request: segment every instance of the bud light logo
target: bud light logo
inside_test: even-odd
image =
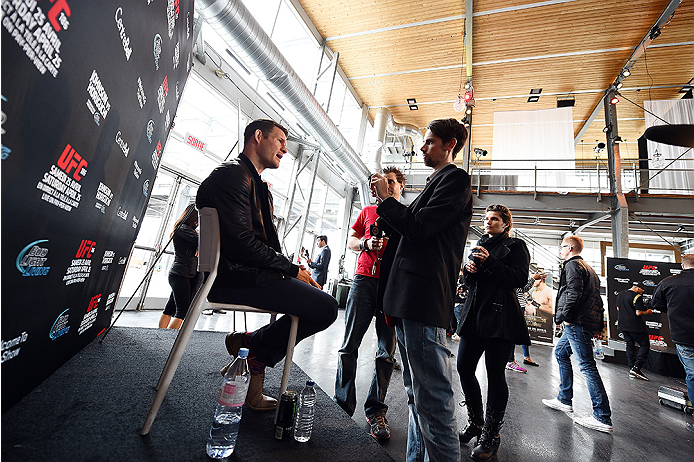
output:
[[[54,340],[68,332],[70,328],[68,324],[69,319],[68,308],[59,315],[56,319],[50,331],[49,336],[50,339]]]
[[[619,264],[614,266],[615,270],[620,271],[628,272],[629,270],[625,265]]]
[[[48,250],[37,245],[49,241],[47,240],[38,240],[29,244],[21,250],[16,259],[16,267],[23,276],[44,276],[49,273],[50,267],[45,265],[47,260]]]

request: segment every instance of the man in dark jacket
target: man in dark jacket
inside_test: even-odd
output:
[[[433,120],[429,125],[421,148],[426,166],[434,168],[423,191],[408,207],[389,196],[386,178],[379,174],[374,175],[372,186],[381,203],[377,209],[379,221],[392,228],[388,245],[384,251],[379,282],[379,295],[383,293],[382,304],[384,312],[394,326],[402,360],[403,379],[407,394],[410,414],[408,436],[407,461],[459,461],[460,450],[455,415],[455,403],[451,380],[452,370],[449,350],[446,346],[446,330],[453,315],[456,284],[472,214],[472,200],[469,175],[454,165],[453,160],[467,139],[467,130],[455,119]]]
[[[682,256],[682,273],[663,279],[656,288],[651,303],[651,308],[667,312],[671,335],[672,339],[676,346],[679,358],[685,369],[688,394],[690,400],[694,399],[694,254]],[[687,427],[690,431],[694,431],[694,425],[691,421],[686,423]]]
[[[307,264],[312,270],[312,277],[321,287],[324,286],[327,281],[328,268],[331,257],[331,253],[330,249],[327,245],[327,236],[321,235],[317,237],[316,241],[317,247],[322,250],[315,261],[307,260]]]
[[[571,362],[572,351],[576,356],[578,365],[586,380],[588,389],[593,405],[593,416],[574,417],[574,423],[588,428],[612,434],[611,412],[608,398],[593,355],[592,338],[602,336],[603,322],[603,304],[600,294],[600,282],[596,272],[579,256],[584,247],[581,237],[573,235],[564,238],[559,249],[559,258],[563,261],[555,307],[555,320],[557,324],[563,323],[564,331],[555,348],[555,356],[559,365],[560,379],[560,389],[557,398],[541,400],[547,406],[564,412],[573,413],[572,401],[573,395],[573,372]]]
[[[280,244],[273,222],[272,196],[266,184],[259,175],[265,168],[276,169],[286,151],[286,129],[272,120],[255,120],[245,128],[243,152],[236,159],[219,165],[199,187],[196,202],[197,208],[214,207],[219,212],[221,251],[218,274],[208,297],[209,301],[253,306],[277,312],[299,316],[297,342],[328,327],[337,318],[337,301],[321,290],[305,268],[294,264],[280,252]],[[265,365],[273,366],[285,357],[291,321],[290,316],[282,316],[278,320],[251,333],[230,333],[226,339],[226,347],[230,354],[237,356],[241,347],[249,348],[249,363],[251,378],[246,402],[253,410],[269,410],[277,408],[276,400],[262,394]]]
[[[648,356],[650,349],[650,342],[648,336],[645,322],[642,316],[652,314],[652,310],[644,308],[642,295],[645,290],[642,282],[634,282],[631,288],[619,292],[617,296],[616,303],[618,314],[618,327],[622,334],[626,343],[626,352],[628,363],[630,369],[629,376],[639,378],[643,380],[650,380],[641,372],[641,367],[645,362]]]

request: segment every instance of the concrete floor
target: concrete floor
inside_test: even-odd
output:
[[[569,417],[542,405],[541,398],[554,398],[558,390],[559,377],[551,346],[532,345],[531,355],[541,366],[532,368],[526,374],[506,371],[510,394],[504,427],[501,432],[501,446],[497,456],[498,460],[515,461],[660,461],[694,461],[694,434],[686,429],[685,422],[692,418],[677,410],[658,405],[657,388],[663,385],[685,388],[683,381],[647,372],[649,382],[629,378],[626,366],[599,362],[599,369],[607,390],[612,409],[614,430],[612,435],[597,432],[574,425]],[[338,351],[344,335],[344,311],[340,310],[338,320],[326,330],[298,344],[295,350],[294,360],[329,396],[333,394]],[[401,373],[394,371],[386,402],[389,407],[388,416],[392,437],[382,445],[398,461],[405,461],[408,413]],[[376,348],[374,323],[364,337],[359,353],[357,383],[357,411],[352,418],[368,432],[362,407],[373,372],[373,359]],[[236,314],[236,329],[233,325],[234,313],[200,316],[195,329],[227,332],[244,329],[242,312]],[[156,328],[161,311],[124,311],[115,325]],[[591,413],[591,406],[585,382],[575,366],[574,409],[579,416]],[[248,330],[254,330],[269,321],[269,315],[247,314]],[[457,373],[454,369],[453,386],[459,403],[464,399]],[[481,361],[476,374],[486,396],[486,375]],[[464,429],[466,422],[466,412],[462,406],[457,406],[458,427]],[[469,460],[470,448],[461,447],[461,461]],[[457,342],[448,339],[453,354],[457,354]],[[521,349],[516,347],[516,359],[522,359]]]

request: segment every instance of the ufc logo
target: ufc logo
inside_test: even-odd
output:
[[[81,180],[82,176],[86,174],[86,169],[88,162],[81,157],[71,146],[72,145],[68,144],[56,164],[68,174],[70,174],[74,169],[73,178],[77,181]]]
[[[83,240],[76,254],[76,258],[91,258],[91,257],[96,245],[96,242],[89,240]]]

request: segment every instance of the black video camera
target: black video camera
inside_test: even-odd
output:
[[[474,250],[473,250],[468,257],[468,259],[473,261],[478,268],[481,266],[481,259],[476,255],[476,251]]]
[[[379,239],[386,237],[386,235],[382,228],[379,226],[377,222],[376,223],[372,223],[370,226],[370,235]]]

